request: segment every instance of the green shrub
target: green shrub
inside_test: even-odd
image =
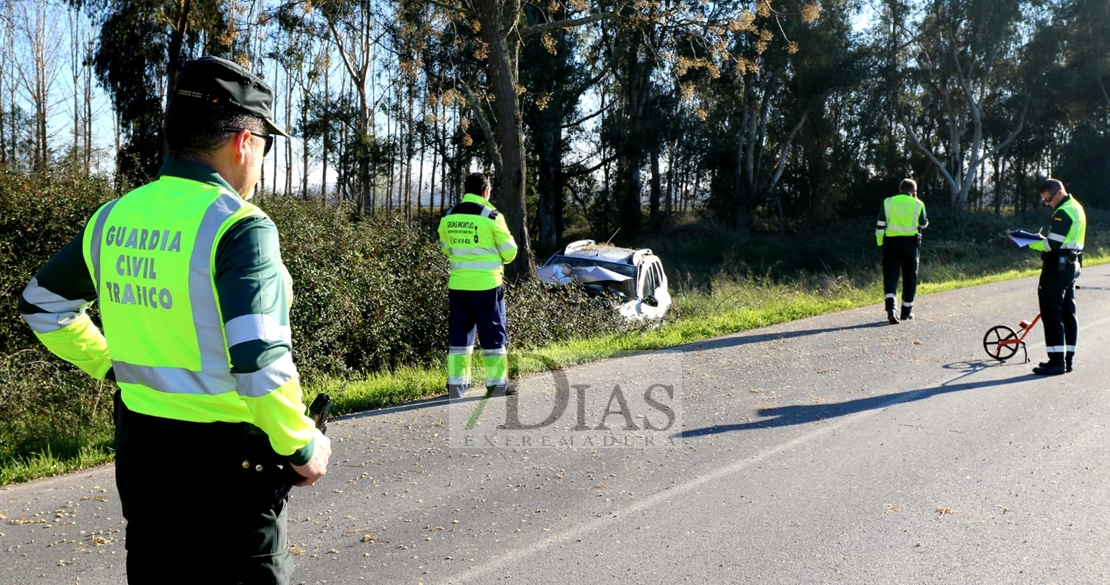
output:
[[[411,226],[401,218],[380,216],[368,221],[350,221],[346,209],[331,208],[286,198],[270,198],[257,202],[277,223],[281,236],[283,259],[294,280],[294,301],[291,314],[295,359],[304,377],[359,375],[411,365],[432,365],[440,363],[447,350],[447,297],[448,265],[435,233],[428,227]],[[604,300],[588,297],[580,288],[550,289],[530,279],[505,286],[510,340],[513,347],[534,348],[559,340],[621,330],[625,326]]]
[[[290,199],[272,198],[258,202],[280,228],[283,259],[294,281],[294,300],[291,312],[295,359],[306,378],[369,372],[428,361],[446,351],[446,298],[447,264],[438,244],[425,230],[410,227],[399,219],[379,218],[374,221],[349,221],[345,209],[327,208]]]
[[[33,275],[57,251],[78,233],[98,206],[114,197],[109,183],[97,178],[68,178],[44,173],[30,176],[8,170],[0,170],[0,354],[5,354],[38,344],[33,334],[17,313],[16,306],[20,294]]]
[[[115,389],[114,384],[92,380],[78,369],[52,356],[45,349],[31,348],[0,357],[0,469],[14,462],[46,452],[60,459],[72,458],[90,448],[106,453],[112,445],[112,396]]]

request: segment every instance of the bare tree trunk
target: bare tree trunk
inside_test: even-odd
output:
[[[395,171],[396,167],[396,163],[395,159],[399,158],[400,153],[396,152],[389,162],[389,169],[387,173],[387,179],[385,189],[386,198],[384,203],[387,216],[390,216],[392,211],[392,202],[393,198],[392,193],[393,187],[396,177]],[[386,116],[385,134],[388,140],[393,140],[393,136],[391,133],[393,127],[392,120],[393,116]]]
[[[482,27],[481,34],[489,48],[488,66],[494,95],[500,153],[500,182],[497,193],[497,206],[504,215],[508,226],[518,246],[518,255],[506,272],[517,277],[534,277],[534,267],[527,227],[527,213],[525,199],[526,166],[524,152],[522,121],[520,114],[517,82],[519,38],[513,31],[520,13],[520,0],[474,0]]]
[[[23,12],[16,16],[15,26],[19,28],[28,47],[24,60],[16,59],[14,63],[18,79],[30,102],[33,113],[33,139],[31,157],[32,169],[45,169],[49,161],[49,146],[48,123],[52,89],[58,73],[57,56],[62,44],[53,39],[53,28],[50,23],[54,16],[49,5],[44,2],[36,2],[30,7],[25,4],[22,8]]]
[[[71,164],[76,166],[80,160],[81,132],[84,127],[81,118],[81,76],[80,51],[81,47],[80,36],[80,25],[81,13],[75,10],[71,10],[66,12],[70,28],[70,43],[69,50],[73,100],[72,138],[71,153]]]
[[[439,140],[440,131],[445,121],[437,116],[435,116],[435,121],[431,127],[432,157],[430,168],[429,195],[429,216],[434,215],[433,210],[435,206],[436,180],[439,156],[439,150],[442,144]],[[439,104],[433,104],[433,115],[437,114],[436,110],[440,107]],[[426,88],[430,95],[432,89]],[[442,195],[441,197],[441,206],[442,204]]]
[[[5,88],[4,81],[12,79],[12,74],[9,70],[10,60],[9,52],[12,48],[11,13],[11,2],[5,2],[3,6],[3,12],[0,19],[0,167],[8,167],[8,135],[5,123],[8,121],[3,98],[3,92]]]
[[[418,159],[419,163],[417,179],[416,198],[417,218],[420,218],[422,211],[423,180],[427,141],[427,132],[423,129],[425,125],[421,124],[419,155]],[[426,98],[422,103],[421,120],[427,120],[428,104]]]
[[[325,57],[325,65],[322,77],[324,86],[323,97],[323,110],[321,113],[325,120],[324,131],[322,137],[322,154],[321,158],[322,170],[321,190],[324,203],[326,205],[328,194],[328,163],[330,151],[330,134],[329,130],[331,121],[331,114],[330,107],[331,103],[330,90],[330,74],[327,69]],[[314,62],[313,67],[317,66]]]
[[[301,188],[301,198],[305,200],[309,199],[308,183],[309,153],[307,146],[303,146],[301,156],[302,165]],[[308,83],[302,83],[303,91],[301,99],[301,120],[302,126],[308,126],[308,121],[309,110],[311,99],[309,85]],[[292,147],[291,142],[288,147],[291,151]]]
[[[94,40],[90,34],[83,42],[83,80],[84,102],[84,166],[86,174],[90,174],[92,169],[92,158],[93,146],[92,142],[93,128],[93,62]]]
[[[663,218],[660,213],[661,199],[660,155],[659,148],[653,148],[649,155],[652,173],[650,181],[649,212],[649,220],[650,224],[655,231],[663,225]]]

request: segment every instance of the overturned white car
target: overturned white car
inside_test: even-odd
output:
[[[580,240],[569,244],[560,252],[552,256],[537,272],[538,278],[545,283],[560,285],[576,282],[583,284],[589,293],[610,295],[617,301],[620,314],[629,319],[662,319],[672,301],[668,288],[668,282],[660,259],[649,249],[637,249],[623,248],[607,244],[598,244],[591,240]]]

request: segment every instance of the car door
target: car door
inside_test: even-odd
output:
[[[663,317],[672,302],[672,298],[669,292],[669,285],[660,260],[656,259],[652,262],[652,269],[656,274],[656,286],[653,294],[658,304],[654,308],[659,318]]]
[[[670,298],[665,285],[658,260],[650,259],[641,266],[642,280],[642,287],[639,306],[640,314],[644,317],[651,319],[661,319],[670,303]],[[664,299],[659,298],[661,293]]]

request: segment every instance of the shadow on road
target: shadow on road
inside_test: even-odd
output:
[[[739,424],[718,425],[682,431],[676,438],[689,438],[737,431],[772,428],[809,423],[870,410],[875,410],[898,404],[925,399],[945,393],[1004,385],[1039,378],[1031,373],[1007,379],[958,383],[963,379],[975,373],[1003,365],[995,362],[957,362],[943,366],[947,369],[963,370],[962,374],[954,379],[934,387],[864,398],[831,404],[796,405],[762,409],[757,413],[765,419]]]
[[[448,398],[446,394],[418,400],[402,404],[380,408],[372,410],[354,413],[338,417],[333,418],[333,420],[352,420],[421,409],[441,406],[446,407],[448,403]],[[480,396],[475,395],[462,400],[478,400]]]
[[[858,329],[869,329],[889,326],[888,321],[884,320],[879,322],[867,323],[844,327],[835,327],[784,332],[768,333],[715,339],[695,342],[673,348],[675,350],[685,352],[694,352],[740,346],[755,343],[816,335],[833,332],[840,332]]]

